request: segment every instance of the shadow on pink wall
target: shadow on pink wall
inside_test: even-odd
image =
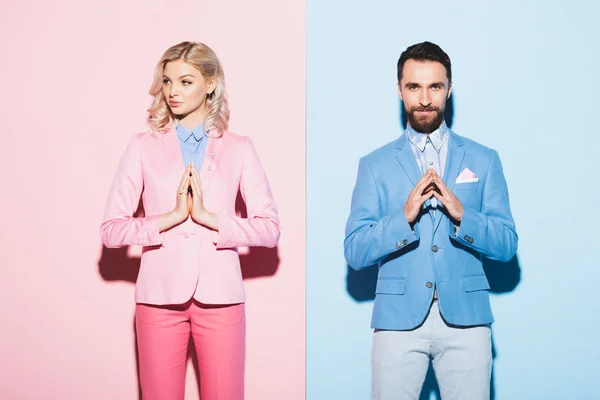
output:
[[[139,272],[140,264],[140,257],[129,257],[127,247],[115,249],[110,249],[103,246],[101,256],[98,262],[99,274],[106,282],[119,281],[124,281],[135,284]],[[275,248],[251,247],[247,254],[240,254],[240,260],[242,275],[244,280],[248,279],[273,276],[277,271],[280,261],[277,247]],[[199,369],[197,363],[196,352],[191,337],[187,357],[192,359],[199,388],[200,382]],[[138,395],[140,400],[142,399],[141,387],[139,385],[139,356],[136,337],[135,317],[133,323],[134,341],[134,345],[136,356],[136,368],[138,379]],[[243,218],[247,217],[246,207],[239,192],[236,201],[236,211],[237,215]],[[143,216],[144,212],[141,200],[134,217]]]

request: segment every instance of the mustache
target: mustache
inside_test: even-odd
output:
[[[411,113],[414,112],[436,111],[438,111],[441,109],[439,107],[433,106],[429,105],[431,106],[422,107],[424,106],[416,106],[411,108],[410,111]]]

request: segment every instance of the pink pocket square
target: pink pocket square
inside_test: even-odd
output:
[[[467,183],[478,182],[479,179],[474,172],[473,172],[467,168],[465,168],[459,175],[456,180],[457,185],[458,184],[463,183]]]

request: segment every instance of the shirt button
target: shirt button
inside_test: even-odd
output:
[[[212,171],[212,165],[209,165],[208,168],[209,171]]]
[[[432,288],[433,286],[432,282],[427,282],[426,285],[427,288]]]
[[[432,250],[433,252],[437,252],[439,250],[438,246],[434,245],[433,247],[432,245]]]

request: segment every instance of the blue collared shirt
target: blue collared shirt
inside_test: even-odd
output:
[[[429,169],[434,169],[439,176],[443,179],[448,150],[449,129],[444,121],[437,130],[428,135],[415,131],[409,124],[406,130],[406,134],[411,145],[412,151],[421,172],[423,175]],[[433,197],[425,202],[425,207],[430,206],[437,209],[438,203],[437,198]]]
[[[189,130],[179,123],[177,123],[176,130],[185,167],[191,162],[194,162],[195,167],[199,172],[202,165],[208,141],[207,135],[204,131],[203,124],[191,130]]]

